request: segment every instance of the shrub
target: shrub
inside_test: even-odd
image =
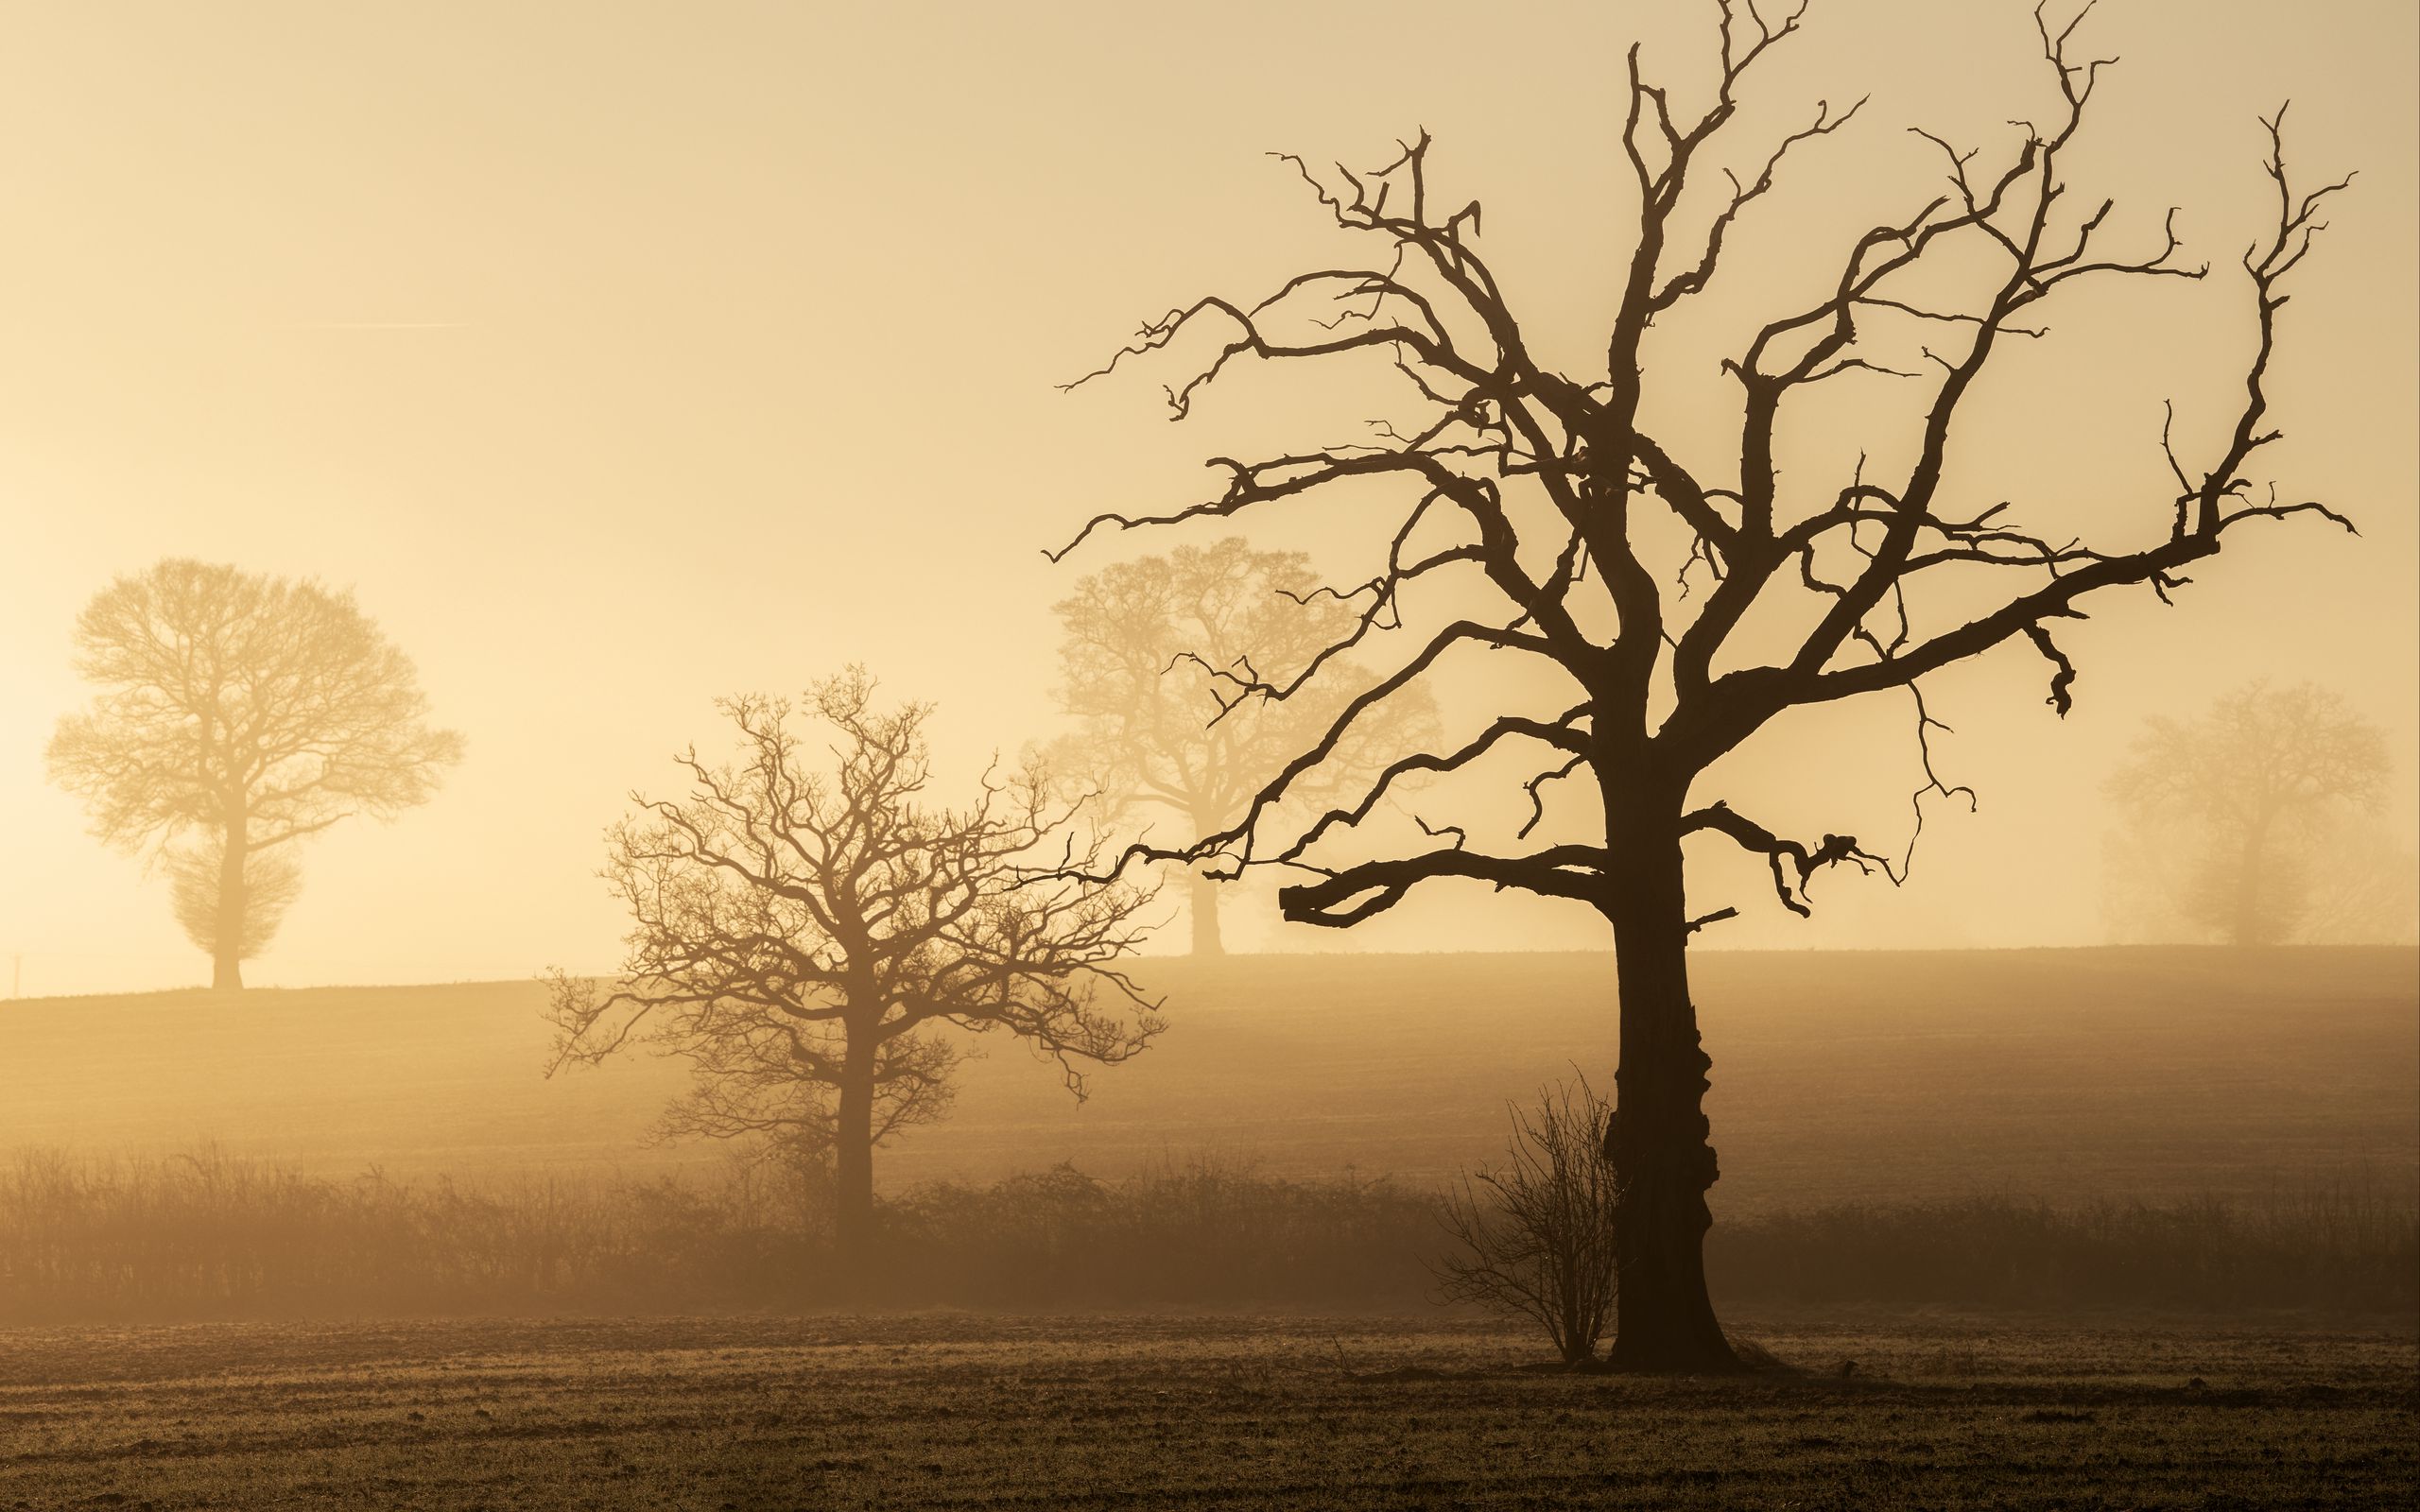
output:
[[[1439,1218],[1454,1247],[1433,1263],[1442,1300],[1468,1302],[1533,1320],[1545,1329],[1565,1365],[1588,1364],[1612,1315],[1616,1297],[1615,1211],[1619,1184],[1601,1145],[1610,1108],[1582,1078],[1542,1090],[1533,1108],[1507,1105],[1512,1124],[1504,1163],[1463,1175],[1440,1204]]]

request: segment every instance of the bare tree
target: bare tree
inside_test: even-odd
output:
[[[199,833],[201,847],[170,859],[180,918],[207,905],[217,916],[205,932],[187,930],[214,954],[214,988],[241,988],[240,961],[266,943],[275,919],[254,919],[254,885],[284,891],[271,904],[282,913],[300,874],[282,848],[356,815],[385,819],[428,799],[463,747],[458,733],[427,728],[427,704],[411,663],[359,610],[350,593],[178,558],[115,580],[86,606],[75,629],[78,672],[101,688],[88,713],[62,718],[47,749],[51,779],[87,799],[97,837],[130,853]],[[195,880],[191,869],[204,853],[216,860],[216,884]]]
[[[873,679],[857,668],[812,688],[805,711],[832,734],[837,766],[822,772],[793,732],[786,700],[746,696],[719,704],[739,732],[737,762],[713,765],[692,747],[678,758],[691,790],[677,802],[632,797],[640,810],[611,830],[604,878],[633,918],[622,976],[609,987],[554,972],[551,1016],[560,1032],[552,1067],[596,1063],[637,1041],[689,1061],[694,1093],[666,1116],[666,1130],[721,1138],[767,1135],[807,1156],[829,1152],[836,1167],[836,1241],[853,1273],[863,1267],[873,1223],[873,1150],[895,1132],[942,1115],[959,1050],[943,1030],[1009,1033],[1058,1066],[1071,1093],[1085,1095],[1082,1062],[1117,1064],[1143,1051],[1165,1022],[1118,964],[1139,945],[1148,893],[1036,872],[1091,864],[1095,851],[1074,841],[1039,765],[986,776],[964,809],[931,806],[925,704],[877,711]]]
[[[1582,1079],[1542,1090],[1533,1108],[1507,1105],[1512,1123],[1504,1163],[1465,1174],[1442,1202],[1439,1218],[1455,1247],[1432,1264],[1443,1300],[1470,1302],[1532,1319],[1545,1329],[1566,1366],[1593,1364],[1598,1343],[1613,1319],[1617,1279],[1616,1226],[1619,1182],[1602,1143],[1613,1108]]]
[[[2028,647],[2048,665],[2048,703],[2065,713],[2077,674],[2052,628],[2106,591],[2136,586],[2166,599],[2245,524],[2303,515],[2347,524],[2317,502],[2280,502],[2250,467],[2275,436],[2267,387],[2285,291],[2340,183],[2294,188],[2273,116],[2265,168],[2275,218],[2213,298],[2246,324],[2245,360],[2214,393],[2224,416],[2162,430],[2174,492],[2094,502],[2095,542],[2021,527],[2006,502],[1979,507],[1944,489],[1946,462],[1984,371],[2053,305],[2084,321],[2111,305],[2067,299],[2077,287],[2189,283],[2209,269],[2182,262],[2173,212],[2140,224],[2068,183],[2069,163],[2106,62],[2076,59],[2075,28],[2036,17],[2054,111],[1972,147],[1938,139],[1945,186],[1827,254],[1820,295],[1723,323],[1745,334],[1720,364],[1735,389],[1733,439],[1711,451],[1649,428],[1652,414],[1705,414],[1663,333],[1691,331],[1678,312],[1721,287],[1726,247],[1799,153],[1824,147],[1858,112],[1818,106],[1803,127],[1745,154],[1733,143],[1742,86],[1800,26],[1729,0],[1714,40],[1711,93],[1695,108],[1646,77],[1634,47],[1620,147],[1636,190],[1634,244],[1608,261],[1611,318],[1600,369],[1557,370],[1478,246],[1480,209],[1436,194],[1425,134],[1376,171],[1323,177],[1288,157],[1338,227],[1375,244],[1374,256],[1302,272],[1257,298],[1205,297],[1153,320],[1087,383],[1151,355],[1186,364],[1167,387],[1174,419],[1247,372],[1308,364],[1336,383],[1392,368],[1400,408],[1366,444],[1286,446],[1253,459],[1216,458],[1217,491],[1164,513],[1098,515],[1061,553],[1104,528],[1238,518],[1394,487],[1403,505],[1345,634],[1292,679],[1226,673],[1222,696],[1236,707],[1302,697],[1424,603],[1471,607],[1418,619],[1417,647],[1354,686],[1335,718],[1261,787],[1235,822],[1183,848],[1135,847],[1134,856],[1292,868],[1279,902],[1288,919],[1339,928],[1374,918],[1427,882],[1457,880],[1579,902],[1612,926],[1621,1053],[1609,1144],[1624,1181],[1616,1365],[1634,1369],[1721,1369],[1737,1363],[1707,1297],[1702,1256],[1717,1164],[1702,1103],[1708,1067],[1687,987],[1691,936],[1737,908],[1692,912],[1684,895],[1684,841],[1720,838],[1768,865],[1780,905],[1804,915],[1809,879],[1837,865],[1903,876],[1905,867],[1841,833],[1793,839],[1698,788],[1708,768],[1791,710],[1881,693],[1908,700],[1926,796],[1966,795],[1933,775],[1923,679],[2007,644]],[[1485,654],[1500,714],[1461,742],[1402,754],[1318,817],[1290,823],[1284,801],[1390,698]],[[1464,769],[1510,771],[1529,817],[1497,841],[1422,816],[1418,832],[1368,822],[1402,780]],[[1841,387],[1871,392],[1876,438],[1913,438],[1849,467],[1793,453],[1783,488],[1784,421]],[[1505,707],[1534,681],[1562,691],[1536,711]],[[1530,840],[1563,793],[1576,813]]]
[[[1080,720],[1079,730],[1053,751],[1063,775],[1084,779],[1123,804],[1172,812],[1194,838],[1226,828],[1272,772],[1334,719],[1336,701],[1312,695],[1285,703],[1257,703],[1222,716],[1218,679],[1247,668],[1262,678],[1293,677],[1346,632],[1356,616],[1351,604],[1322,590],[1305,553],[1254,550],[1238,537],[1202,547],[1186,546],[1086,576],[1055,609],[1063,625],[1062,707]],[[1223,954],[1218,882],[1197,868],[1190,885],[1191,950],[1197,954]],[[1420,689],[1385,710],[1385,722],[1417,721],[1419,740],[1434,726],[1433,709]],[[1380,749],[1396,730],[1356,730],[1354,750]],[[1360,774],[1349,749],[1331,764],[1340,781]]]
[[[2310,918],[2329,878],[2363,863],[2353,822],[2383,809],[2390,765],[2384,730],[2352,711],[2340,695],[2308,683],[2279,689],[2256,681],[2221,697],[2201,716],[2187,720],[2153,715],[2106,786],[2129,816],[2126,855],[2184,919],[2238,946],[2279,943],[2325,921]],[[2346,888],[2326,887],[2340,909],[2352,900]]]

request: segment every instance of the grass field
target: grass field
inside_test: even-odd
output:
[[[1849,1200],[1915,1200],[2000,1191],[2053,1196],[2256,1194],[2350,1173],[2408,1197],[2420,1159],[2420,954],[2408,949],[2114,950],[1700,955],[1695,977],[1714,1068],[1710,1105],[1724,1175],[1716,1201],[1735,1211]],[[1149,961],[1145,980],[1167,998],[1174,1028],[1137,1063],[1096,1075],[1092,1101],[1080,1107],[1014,1042],[988,1040],[948,1124],[910,1132],[878,1160],[887,1188],[943,1176],[985,1179],[1065,1160],[1111,1177],[1160,1157],[1208,1150],[1287,1174],[1385,1173],[1421,1180],[1488,1156],[1501,1141],[1502,1104],[1577,1064],[1603,1084],[1614,1057],[1609,959],[1592,955],[1339,955]],[[206,1143],[346,1177],[377,1166],[395,1177],[660,1170],[717,1160],[712,1148],[647,1149],[641,1137],[680,1074],[643,1058],[547,1080],[535,983],[30,1000],[0,1005],[0,1150],[38,1144],[87,1154],[185,1152]]]
[[[1543,1373],[1529,1333],[1459,1316],[911,1314],[0,1329],[0,1508],[300,1506],[535,1509],[1007,1507],[2393,1507],[2420,1500],[2412,1322],[2390,1309],[2374,1327],[2297,1314],[2030,1321],[1900,1305],[1885,1314],[1849,1297],[1725,1318],[1787,1366],[1736,1380],[1644,1380]],[[2409,1203],[2420,1160],[2420,956],[2410,950],[2115,951],[1704,956],[1697,966],[1725,1177],[1716,1195],[1737,1218],[1875,1200],[1886,1260],[1910,1247],[1887,1223],[1994,1190],[2069,1199],[2317,1193],[2346,1177]],[[1602,1079],[1613,1056],[1608,964],[1602,956],[1257,957],[1149,963],[1176,1027],[1080,1108],[1013,1043],[971,1066],[955,1117],[882,1155],[884,1185],[993,1177],[1069,1159],[1107,1177],[1196,1151],[1328,1182],[1349,1166],[1423,1182],[1497,1148],[1504,1103],[1577,1063]],[[638,1143],[679,1072],[644,1059],[548,1082],[534,984],[55,1000],[0,1005],[0,1151],[46,1145],[86,1159],[219,1147],[332,1177],[576,1177],[556,1199],[639,1200],[596,1179],[715,1160]],[[296,1211],[455,1211],[448,1188],[369,1184],[298,1196]],[[1840,1211],[1760,1220],[1810,1255],[1856,1269],[1857,1225]],[[1977,1209],[2023,1239],[2039,1222],[2021,1207]],[[1746,1291],[1787,1299],[1806,1290],[1797,1272]],[[178,1166],[209,1191],[233,1165]],[[1744,1222],[1716,1230],[1737,1247],[1764,1230]],[[131,1184],[154,1207],[174,1186]]]
[[[547,1509],[1310,1507],[2399,1507],[2420,1497],[2410,1335],[2023,1329],[2004,1324],[1744,1327],[1794,1369],[1733,1380],[1643,1380],[1536,1373],[1529,1341],[1475,1324],[1070,1318],[1020,1321],[949,1315],[875,1320],[755,1320],[16,1332],[0,1349],[0,1506],[178,1509],[226,1506]]]

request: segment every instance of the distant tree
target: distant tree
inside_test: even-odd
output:
[[[2249,684],[2217,699],[2204,714],[2190,719],[2152,716],[2135,741],[2132,757],[2108,779],[2107,789],[2126,812],[2126,838],[2116,854],[2136,873],[2138,888],[2195,927],[2237,945],[2273,944],[2342,926],[2342,919],[2313,919],[2313,906],[2328,897],[2339,913],[2360,905],[2352,872],[2377,868],[2377,847],[2360,845],[2359,832],[2383,809],[2390,765],[2384,730],[2352,711],[2340,695],[2309,683],[2273,689],[2264,681]]]
[[[1614,1316],[1617,1280],[1616,1224],[1619,1182],[1602,1143],[1613,1108],[1582,1079],[1542,1091],[1533,1108],[1508,1105],[1512,1126],[1504,1161],[1463,1176],[1443,1199],[1439,1214],[1452,1247],[1431,1264],[1442,1300],[1469,1302],[1531,1319],[1545,1329],[1566,1366],[1592,1364],[1599,1341]]]
[[[1063,776],[1089,782],[1123,806],[1167,811],[1187,825],[1188,838],[1213,833],[1232,823],[1260,785],[1336,715],[1337,702],[1309,696],[1283,704],[1221,697],[1239,670],[1290,679],[1337,640],[1357,618],[1350,601],[1322,592],[1307,557],[1301,552],[1254,550],[1239,537],[1113,566],[1082,578],[1055,609],[1063,624],[1061,706],[1080,724],[1053,752]],[[1199,867],[1190,882],[1191,949],[1195,954],[1223,954],[1219,883]],[[1422,738],[1423,730],[1363,730],[1332,765],[1341,779],[1350,777],[1387,738]],[[1388,720],[1433,727],[1433,709],[1423,693],[1387,711]]]
[[[51,779],[87,799],[98,838],[131,854],[157,844],[167,856],[179,918],[214,956],[214,988],[241,988],[241,961],[264,946],[299,884],[299,868],[282,848],[356,815],[387,818],[428,799],[463,748],[460,735],[426,726],[427,704],[410,662],[359,610],[351,593],[179,558],[115,580],[86,606],[76,627],[77,671],[100,688],[88,713],[62,718],[47,748]],[[168,847],[191,834],[199,846],[171,852]],[[196,868],[216,864],[216,880],[198,877]],[[197,928],[196,910],[214,916]]]
[[[1767,866],[1779,905],[1802,915],[1816,873],[1843,865],[1902,877],[1906,866],[1842,833],[1785,834],[1710,790],[1743,746],[1786,748],[1793,712],[1885,697],[1908,711],[1914,802],[1958,793],[1933,772],[1926,679],[2011,647],[2046,665],[2046,703],[2065,713],[2078,675],[2060,628],[2122,591],[2175,597],[2197,566],[2263,524],[2348,521],[2318,501],[2280,496],[2257,463],[2275,438],[2273,362],[2291,284],[2342,180],[2308,189],[2288,174],[2278,115],[2268,119],[2260,233],[2204,296],[2237,322],[2238,360],[2179,374],[2204,390],[2154,436],[2173,485],[2047,489],[2022,512],[1952,463],[1979,409],[2024,400],[2076,325],[2126,317],[2128,289],[2189,288],[2211,269],[2182,258],[2175,214],[2127,215],[2079,179],[2113,149],[2083,139],[2107,62],[2077,56],[2077,26],[2036,13],[2045,87],[1996,141],[1965,145],[1925,134],[1941,174],[1872,226],[1830,244],[1778,237],[1805,279],[1738,278],[1735,254],[1790,162],[1830,148],[1859,111],[1815,103],[1802,127],[1738,141],[1771,116],[1742,109],[1742,91],[1801,21],[1725,0],[1690,94],[1648,79],[1633,48],[1614,136],[1623,245],[1598,258],[1603,323],[1579,336],[1566,315],[1519,308],[1520,288],[1481,249],[1481,206],[1440,192],[1423,134],[1376,169],[1322,174],[1288,157],[1337,230],[1364,243],[1237,299],[1215,294],[1177,303],[1079,385],[1150,360],[1177,365],[1165,386],[1173,418],[1273,369],[1363,395],[1382,423],[1348,445],[1308,436],[1209,459],[1216,484],[1161,510],[1097,515],[1063,550],[1104,530],[1215,521],[1221,528],[1327,507],[1386,513],[1362,535],[1372,576],[1340,589],[1357,610],[1344,633],[1291,677],[1219,668],[1226,699],[1283,703],[1324,694],[1336,714],[1268,779],[1234,820],[1184,845],[1139,844],[1130,860],[1281,868],[1280,910],[1288,920],[1344,929],[1438,884],[1522,891],[1594,909],[1611,930],[1618,1000],[1617,1108],[1606,1137],[1622,1179],[1616,1365],[1640,1370],[1736,1368],[1707,1291],[1703,1253],[1718,1164],[1703,1104],[1709,1065],[1688,986],[1691,937],[1738,910],[1691,905],[1684,847],[1720,842]],[[1392,758],[1313,818],[1291,800],[1389,701],[1448,676],[1489,693],[1483,720]],[[1496,799],[1406,824],[1381,812],[1405,781],[1430,782],[1431,808],[1493,784]],[[2036,450],[2083,449],[2069,477],[2102,476],[2075,438],[2037,426]],[[1852,168],[1863,192],[1885,193],[1871,168]],[[1382,669],[1355,677],[1347,650]]]
[[[633,918],[621,978],[609,986],[553,972],[550,1015],[560,1034],[551,1068],[597,1062],[636,1041],[690,1063],[694,1091],[666,1116],[666,1133],[774,1139],[794,1154],[834,1162],[837,1243],[850,1271],[863,1267],[873,1225],[873,1150],[901,1129],[942,1116],[959,1050],[942,1031],[1006,1032],[1058,1066],[1071,1093],[1086,1094],[1081,1062],[1117,1064],[1143,1051],[1165,1023],[1118,963],[1140,944],[1147,892],[1038,874],[1038,868],[1088,865],[1096,850],[1072,834],[1038,762],[1007,776],[988,772],[966,808],[932,806],[925,703],[877,711],[873,679],[855,668],[810,689],[804,711],[830,732],[836,765],[823,771],[793,732],[788,701],[751,696],[719,702],[739,733],[737,761],[713,765],[692,748],[676,758],[691,787],[681,800],[647,800],[610,832],[604,878]]]

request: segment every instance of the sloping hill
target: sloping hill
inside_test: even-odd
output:
[[[2252,1192],[2350,1173],[2408,1194],[2420,1159],[2420,954],[2407,949],[2108,950],[1969,953],[1703,954],[1694,968],[1714,1072],[1711,1100],[1727,1208],[1959,1194],[1997,1188],[2057,1196]],[[1092,1101],[1080,1107],[1013,1041],[987,1039],[948,1125],[915,1131],[879,1158],[885,1185],[946,1175],[983,1177],[1070,1159],[1101,1175],[1204,1149],[1285,1172],[1434,1175],[1487,1156],[1499,1141],[1503,1103],[1578,1065],[1608,1087],[1614,1040],[1609,959],[1586,955],[1341,955],[1150,961],[1145,980],[1167,997],[1175,1027],[1139,1062],[1095,1076]],[[673,1168],[713,1162],[713,1149],[646,1149],[640,1137],[681,1074],[644,1058],[544,1080],[546,1036],[535,983],[39,1000],[0,1004],[0,1151],[40,1144],[88,1154],[184,1151],[205,1142],[342,1176],[375,1167],[399,1177]]]

